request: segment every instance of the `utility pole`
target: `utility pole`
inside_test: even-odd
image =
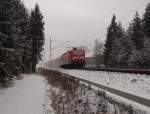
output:
[[[50,53],[49,57],[50,61],[50,65],[52,65],[52,40],[50,36]]]

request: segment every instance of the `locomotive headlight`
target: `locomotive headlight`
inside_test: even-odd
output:
[[[79,61],[84,60],[84,57],[80,56],[78,57],[73,57],[72,60],[75,61]]]
[[[79,58],[77,57],[73,57],[73,61],[77,60]]]
[[[80,57],[80,59],[84,60],[84,57]]]

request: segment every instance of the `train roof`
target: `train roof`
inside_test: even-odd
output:
[[[80,49],[80,48],[75,47],[69,50],[63,54],[61,55],[64,55],[69,52],[76,50],[80,50],[84,51],[84,49]]]

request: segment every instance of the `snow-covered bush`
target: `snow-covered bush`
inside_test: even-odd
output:
[[[135,110],[132,106],[119,102],[112,98],[108,96],[105,92],[100,90],[92,89],[91,86],[78,80],[72,78],[68,78],[69,76],[56,71],[49,70],[43,69],[39,69],[40,73],[45,75],[48,80],[49,84],[51,85],[50,87],[49,94],[50,92],[50,97],[52,100],[52,106],[56,114],[140,114],[143,112]]]

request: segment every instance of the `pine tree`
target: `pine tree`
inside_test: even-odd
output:
[[[132,68],[140,68],[141,65],[143,61],[142,56],[142,52],[144,45],[143,31],[142,28],[142,21],[139,16],[137,11],[136,13],[133,20],[132,21],[129,26],[127,34],[128,34],[127,36],[128,40],[129,38],[131,43],[132,41],[132,45],[130,45],[130,50],[131,48],[130,55],[131,53],[129,60],[129,66]]]
[[[23,69],[25,73],[28,68],[30,69],[30,67],[26,65],[27,63],[25,62],[28,57],[27,56],[25,52],[29,50],[28,49],[27,45],[29,45],[27,40],[29,25],[29,15],[26,8],[25,7],[22,1],[18,0],[16,0],[15,8],[16,14],[14,18],[15,22],[14,25],[15,23],[16,29],[16,41],[15,50],[18,54],[18,56],[19,60],[22,65],[21,66]]]
[[[144,38],[144,49],[142,50],[143,54],[143,61],[144,59],[143,66],[145,68],[150,68],[150,3],[148,3],[147,7],[146,7],[143,19],[143,24]]]
[[[142,21],[139,16],[137,11],[135,15],[135,16],[131,24],[130,25],[130,30],[129,34],[131,37],[137,50],[141,50],[143,47],[143,36],[142,25]]]
[[[34,10],[32,10],[30,20],[30,25],[29,36],[32,40],[32,59],[31,57],[32,65],[32,69],[34,73],[35,71],[36,67],[36,63],[37,64],[40,59],[41,61],[42,56],[41,52],[43,51],[44,39],[45,41],[44,34],[44,27],[43,16],[41,12],[40,11],[38,4],[36,4]]]
[[[112,46],[115,34],[116,34],[117,28],[116,16],[114,15],[113,15],[110,26],[107,28],[107,33],[105,45],[104,54],[104,61],[105,67],[110,67],[112,59],[111,52],[112,54]]]
[[[124,48],[124,44],[123,41],[124,43],[125,34],[124,30],[120,22],[118,25],[117,23],[116,30],[116,31],[113,36],[112,49],[111,56],[112,58],[110,64],[111,62],[111,66],[116,68],[120,67],[120,65],[123,61],[119,58],[124,55],[121,55],[125,53],[122,53]]]
[[[23,72],[28,73],[32,72],[32,65],[31,67],[32,63],[32,38],[31,37],[32,33],[30,31],[31,27],[30,29],[30,18],[31,20],[30,16],[29,18],[26,31],[27,33],[27,35],[25,39],[24,46],[23,55],[22,57],[23,67],[24,65],[23,69],[24,67]]]
[[[20,69],[18,68],[19,64],[18,61],[17,52],[16,54],[14,47],[15,49],[16,33],[16,28],[14,24],[14,18],[16,13],[14,9],[15,9],[15,5],[16,1],[14,0],[3,0],[5,1],[0,1],[0,56],[1,54],[0,61],[0,81],[10,79],[12,75],[16,75],[19,71]]]
[[[15,9],[16,14],[14,18],[14,24],[16,27],[16,43],[15,47],[20,54],[20,58],[22,58],[22,55],[25,44],[25,40],[27,36],[28,19],[28,16],[29,18],[27,11],[27,10],[24,5],[22,1],[18,0],[16,0]]]
[[[145,38],[146,37],[150,39],[150,3],[148,3],[147,7],[146,7],[143,20],[144,23],[143,26]]]
[[[129,27],[125,34],[125,36],[126,37],[122,38],[121,43],[121,50],[119,56],[119,68],[130,68],[131,66],[131,61],[130,60],[132,55],[132,51],[134,48],[134,44],[129,34],[130,27]]]
[[[0,1],[0,56],[0,81],[8,79],[12,77],[12,75],[16,75],[20,72],[22,72],[22,56],[25,42],[26,32],[25,33],[26,29],[27,21],[28,14],[24,5],[22,1],[21,3],[21,0],[3,0],[5,1]]]
[[[14,44],[15,34],[14,35],[15,31],[15,26],[13,24],[13,17],[15,13],[14,8],[15,0],[3,0],[5,1],[0,1],[0,31],[2,35],[3,33],[3,37],[1,38],[2,44],[4,47],[9,48],[14,48]]]

